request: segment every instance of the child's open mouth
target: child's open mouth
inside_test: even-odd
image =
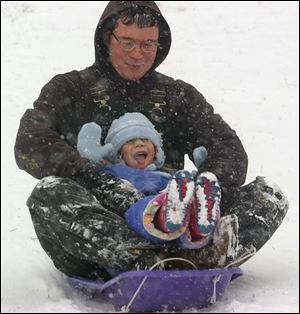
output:
[[[145,152],[139,152],[135,154],[134,155],[134,159],[140,164],[146,163],[144,162],[146,161],[148,154]]]

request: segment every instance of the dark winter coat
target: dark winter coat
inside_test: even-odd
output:
[[[175,80],[154,70],[167,57],[171,44],[171,35],[169,27],[156,5],[153,1],[110,1],[100,20],[95,33],[95,49],[96,57],[93,65],[81,71],[74,71],[56,76],[44,86],[38,98],[34,103],[34,108],[27,110],[21,120],[15,146],[15,157],[19,167],[38,179],[51,175],[70,178],[80,181],[82,170],[87,164],[88,160],[81,157],[77,151],[77,136],[83,124],[93,121],[102,126],[102,142],[113,120],[128,112],[140,112],[147,116],[162,135],[166,157],[166,168],[177,169],[183,169],[184,154],[188,153],[191,159],[193,149],[200,146],[205,146],[208,152],[208,157],[201,167],[200,171],[206,170],[215,173],[220,180],[222,187],[239,186],[244,183],[247,170],[247,156],[237,134],[223,120],[219,115],[214,113],[213,108],[194,87],[180,80]],[[108,61],[106,48],[100,36],[101,26],[105,20],[112,17],[115,13],[124,7],[133,4],[150,7],[159,15],[160,23],[160,45],[154,65],[146,75],[138,81],[128,81],[120,77]]]

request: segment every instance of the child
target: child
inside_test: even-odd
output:
[[[105,145],[101,147],[101,127],[92,122],[84,125],[78,135],[78,141],[77,148],[81,156],[101,165],[101,170],[110,173],[119,178],[127,180],[147,196],[128,209],[125,216],[129,225],[134,231],[153,242],[162,243],[175,240],[183,247],[198,248],[207,244],[211,238],[215,227],[219,219],[219,205],[221,193],[217,179],[213,174],[206,172],[197,177],[195,181],[193,174],[181,169],[172,175],[158,170],[164,165],[165,157],[162,147],[162,140],[160,135],[149,120],[140,113],[127,113],[118,119],[114,120],[105,139]],[[194,150],[194,159],[198,168],[205,158],[207,154],[205,147],[200,147]]]

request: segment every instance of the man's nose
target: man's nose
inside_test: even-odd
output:
[[[136,44],[133,49],[130,53],[130,56],[135,59],[140,59],[144,57],[143,52],[141,49],[141,46],[138,44]]]

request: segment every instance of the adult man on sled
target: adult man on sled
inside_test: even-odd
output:
[[[15,155],[18,166],[40,180],[27,202],[38,238],[43,248],[59,270],[66,274],[92,279],[109,279],[113,272],[149,268],[158,260],[170,257],[183,257],[191,261],[199,268],[223,267],[230,264],[238,266],[264,245],[282,222],[288,208],[287,200],[278,187],[270,184],[260,177],[244,187],[248,162],[246,153],[237,135],[194,87],[180,80],[175,80],[156,71],[168,54],[171,44],[171,33],[168,25],[154,1],[110,1],[103,13],[95,31],[95,63],[82,71],[74,71],[56,76],[44,86],[32,109],[27,110],[21,120],[15,146]],[[112,122],[128,112],[140,112],[148,118],[162,136],[165,159],[162,170],[170,172],[172,176],[163,198],[151,203],[148,196],[160,192],[162,175],[143,169],[128,170],[120,158],[121,166],[113,173],[106,172],[102,164],[82,156],[77,149],[77,140],[80,130],[86,123],[94,122],[101,126],[103,139],[99,139],[98,146],[106,138]],[[185,177],[182,173],[185,152],[199,165],[197,175]],[[167,200],[177,199],[174,210],[182,220],[169,219],[162,209],[172,210]],[[202,164],[196,162],[202,157],[198,147],[204,147],[208,155]],[[184,269],[186,264],[175,263],[164,267]],[[193,211],[189,210],[191,202],[184,199],[187,194],[194,199]],[[181,231],[174,235],[178,226]],[[158,168],[163,165],[157,161]]]

